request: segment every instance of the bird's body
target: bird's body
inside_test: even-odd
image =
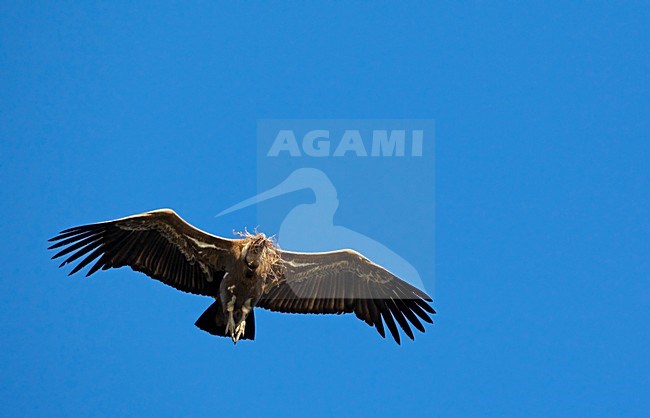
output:
[[[53,258],[70,254],[60,266],[67,264],[85,256],[72,270],[71,275],[96,260],[88,272],[87,277],[99,270],[128,266],[179,290],[212,297],[216,300],[195,322],[198,327],[214,335],[230,337],[235,343],[241,339],[255,339],[254,307],[259,307],[275,311],[294,313],[354,313],[384,336],[383,320],[396,341],[400,341],[395,320],[408,336],[414,338],[408,323],[425,332],[420,320],[432,322],[427,313],[434,314],[429,296],[352,250],[343,250],[324,253],[302,253],[282,251],[265,235],[244,233],[237,239],[228,239],[209,234],[191,226],[170,209],[162,209],[111,221],[86,225],[65,230],[49,241],[56,241],[49,249],[62,248]]]
[[[231,269],[224,274],[219,287],[219,295],[215,302],[221,309],[221,313],[215,323],[220,326],[225,321],[224,334],[231,336],[235,343],[242,337],[254,338],[254,332],[246,333],[246,324],[247,318],[259,301],[266,287],[278,279],[282,272],[278,251],[272,241],[263,234],[252,235],[248,234],[243,234],[245,238],[234,241],[235,257],[239,259],[240,263],[234,263]],[[221,336],[221,329],[205,329],[205,330]],[[206,325],[207,328],[210,321]]]

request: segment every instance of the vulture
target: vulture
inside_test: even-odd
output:
[[[181,291],[211,297],[215,300],[194,324],[200,329],[216,336],[230,337],[235,344],[240,340],[255,340],[255,307],[285,313],[316,314],[334,314],[353,313],[385,338],[384,323],[395,341],[400,344],[398,325],[410,339],[415,339],[411,326],[424,333],[423,322],[432,323],[431,315],[436,313],[427,294],[397,277],[357,252],[347,249],[328,252],[306,253],[280,250],[273,239],[261,234],[239,233],[238,239],[227,239],[201,231],[180,218],[172,209],[161,209],[109,221],[68,228],[49,240],[54,243],[47,249],[59,251],[51,258],[65,257],[59,268],[79,260],[69,274],[73,274],[94,262],[85,275],[89,276],[100,270],[128,266]]]

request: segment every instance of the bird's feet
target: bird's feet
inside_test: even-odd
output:
[[[246,321],[242,320],[236,327],[232,336],[233,342],[236,344],[239,339],[244,335],[245,331]]]
[[[242,313],[240,322],[235,326],[233,325],[231,336],[234,343],[236,344],[238,340],[244,336],[245,332],[246,323],[246,319],[248,315],[251,310],[251,300],[250,298],[246,300],[241,308]]]
[[[236,326],[232,313],[229,314],[228,324],[227,322],[225,333],[228,335],[234,336],[235,331],[237,327]]]
[[[234,307],[236,298],[234,295],[231,300],[227,303],[226,308],[226,309],[228,313],[228,319],[225,331],[226,335],[230,334],[232,337],[234,334],[236,326],[233,313],[234,313]]]

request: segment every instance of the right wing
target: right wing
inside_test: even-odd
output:
[[[198,229],[187,223],[172,210],[161,209],[111,221],[92,224],[67,229],[48,241],[57,241],[47,249],[64,248],[52,257],[53,259],[70,254],[59,267],[66,265],[89,253],[86,257],[75,266],[69,274],[73,274],[95,260],[98,261],[88,270],[87,277],[99,270],[128,266],[181,291],[208,296],[218,296],[220,282],[226,272],[235,262],[232,249],[234,241],[209,234]]]

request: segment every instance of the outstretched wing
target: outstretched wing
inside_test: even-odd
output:
[[[49,249],[62,248],[52,259],[68,255],[60,267],[86,256],[72,270],[69,274],[73,274],[97,259],[86,275],[89,276],[99,270],[128,266],[153,278],[182,291],[209,296],[218,295],[220,282],[232,262],[232,250],[233,241],[206,233],[188,224],[173,211],[168,209],[162,209],[115,220],[66,229],[50,240],[55,242]]]
[[[433,323],[429,315],[436,313],[429,303],[433,301],[427,294],[402,280],[353,250],[341,250],[332,252],[316,253],[299,253],[282,251],[284,274],[277,284],[269,289],[262,297],[256,306],[275,311],[291,313],[333,314],[350,313],[354,312],[358,318],[375,327],[382,337],[385,337],[382,318],[398,345],[400,338],[395,320],[410,338],[415,339],[409,323],[422,332],[424,328],[420,320]]]

